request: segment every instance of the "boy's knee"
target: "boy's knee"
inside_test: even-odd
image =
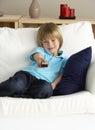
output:
[[[53,92],[53,90],[51,84],[47,82],[42,80],[41,83],[42,81],[41,91],[40,89],[40,94],[42,97],[43,98],[47,98],[51,96],[52,96]]]
[[[10,80],[9,84],[8,84],[10,89],[15,93],[19,94],[23,94],[26,90],[26,84],[22,81],[24,80],[17,79],[19,80],[13,79],[11,80]]]
[[[31,93],[32,98],[49,98],[51,95],[52,97],[53,91],[51,84],[47,82],[44,80],[39,80],[35,82],[34,82],[32,87],[30,88],[32,88]]]

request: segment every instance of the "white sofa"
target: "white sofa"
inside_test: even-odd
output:
[[[22,130],[31,129],[36,130],[40,129],[44,130],[45,129],[49,129],[47,130],[53,129],[57,130],[59,126],[60,127],[66,130],[73,129],[73,130],[77,129],[78,130],[83,128],[88,130],[92,128],[94,128],[95,130],[95,126],[89,125],[84,126],[86,122],[90,123],[90,124],[95,122],[95,117],[93,117],[93,115],[95,116],[95,79],[94,81],[95,73],[94,74],[95,66],[95,42],[91,24],[87,21],[81,22],[81,21],[76,23],[65,25],[60,25],[59,28],[61,29],[63,37],[64,37],[64,43],[62,47],[63,50],[65,51],[66,55],[70,56],[75,53],[78,52],[83,49],[90,46],[92,47],[92,56],[91,63],[88,70],[85,85],[86,89],[87,90],[68,95],[54,96],[53,96],[47,99],[35,99],[4,97],[0,97],[0,128],[1,130],[5,130],[9,129],[11,130],[15,130],[24,129]],[[14,29],[3,27],[5,28],[0,28],[0,82],[4,81],[5,80],[9,77],[11,76],[17,71],[21,69],[30,63],[29,55],[31,51],[36,45],[36,36],[38,28],[26,28]],[[80,120],[80,127],[77,128],[78,123]],[[67,124],[69,123],[70,125]],[[46,127],[44,126],[47,125]]]

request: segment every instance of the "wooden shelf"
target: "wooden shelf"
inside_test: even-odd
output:
[[[0,17],[0,27],[7,27],[16,28],[31,27],[38,27],[42,24],[48,22],[53,22],[57,24],[58,25],[64,24],[68,24],[77,22],[82,21],[90,21],[93,27],[94,35],[95,33],[95,19],[65,19],[51,18],[45,17],[47,18],[43,17],[45,18],[42,17],[38,18],[31,18],[28,16],[14,15],[4,15]]]
[[[53,22],[59,25],[62,24],[68,24],[80,21],[90,21],[92,25],[93,23],[95,26],[95,19],[62,19],[48,18],[40,18],[34,19],[33,17],[33,19],[27,16],[26,17],[24,16],[20,18],[19,22],[19,26],[20,28],[27,27],[35,27],[39,26],[44,23],[49,22]]]
[[[19,19],[23,16],[19,15],[4,15],[0,17],[0,27],[6,27],[19,28]]]

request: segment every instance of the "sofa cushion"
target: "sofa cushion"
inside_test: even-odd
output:
[[[1,119],[3,119],[2,117],[6,118],[11,117],[13,119],[12,117],[17,116],[15,117],[19,116],[18,117],[22,116],[22,118],[26,116],[33,117],[42,116],[40,117],[47,116],[51,116],[51,115],[55,117],[56,116],[60,116],[60,118],[63,114],[65,116],[69,114],[85,114],[90,113],[95,114],[95,99],[92,95],[92,94],[86,91],[82,91],[84,92],[75,93],[67,96],[53,96],[49,98],[45,99],[36,99],[20,98],[2,97],[0,97],[0,113]],[[35,119],[34,117],[33,119]],[[33,130],[35,130],[34,128]],[[5,122],[4,123],[5,125]]]
[[[64,52],[65,52],[67,56],[71,56],[71,55],[80,51],[90,46],[92,46],[92,53],[95,53],[95,42],[93,33],[92,28],[92,26],[90,22],[86,21],[83,21],[74,23],[70,24],[64,25],[59,26],[61,30],[63,37],[63,43],[62,50],[64,50]]]
[[[71,94],[75,92],[77,92],[83,90],[84,90],[85,85],[86,75],[91,59],[91,47],[89,47],[79,52],[72,55],[68,60],[65,67],[63,74],[63,76],[61,81],[58,85],[54,91],[54,95],[60,95]]]
[[[31,51],[36,45],[36,38],[38,27],[37,29],[35,28],[25,28],[15,29],[9,28],[3,27],[5,28],[0,28],[0,82],[5,80],[11,76],[12,75],[19,70],[20,70],[28,65],[30,62],[29,56]]]
[[[91,65],[90,63],[90,66],[87,72],[86,83],[86,90],[90,92],[95,95],[95,56],[94,58],[94,63],[93,61]]]
[[[31,51],[36,45],[36,37],[38,29],[39,28],[23,28],[15,29],[9,28],[3,27],[5,28],[0,28],[0,82],[4,81],[5,80],[11,76],[17,71],[27,66],[31,62],[29,58]],[[85,21],[83,22],[79,22],[71,24],[58,26],[62,32],[64,42],[62,48],[60,49],[64,50],[65,54],[68,56],[70,56],[75,53],[89,46],[92,46],[92,52],[95,52],[95,42],[93,37],[92,28],[90,22]]]

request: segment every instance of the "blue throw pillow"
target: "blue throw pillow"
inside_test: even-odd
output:
[[[55,89],[53,93],[54,96],[59,95],[63,95],[70,94],[81,91],[85,89],[85,82],[87,70],[91,61],[91,56],[92,52],[91,47],[89,47],[79,52],[72,55],[68,60],[64,69],[63,75],[62,79]]]

